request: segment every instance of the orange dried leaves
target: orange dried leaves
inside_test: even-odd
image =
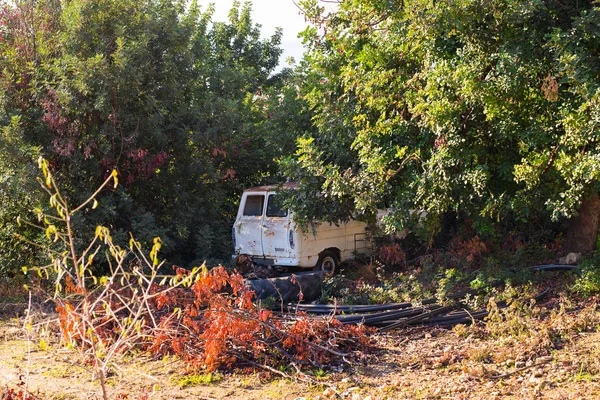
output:
[[[192,369],[202,368],[210,371],[242,364],[259,365],[268,362],[270,366],[285,365],[294,362],[299,365],[322,365],[334,361],[344,349],[351,349],[369,344],[368,331],[366,327],[346,326],[334,319],[311,318],[300,314],[294,319],[279,319],[273,312],[259,308],[252,301],[256,294],[246,286],[241,275],[236,272],[231,273],[221,266],[209,270],[204,268],[197,276],[190,289],[172,288],[165,286],[153,285],[149,293],[153,296],[148,302],[158,327],[145,326],[144,341],[137,344],[158,356],[173,354],[181,356]],[[69,302],[58,308],[61,328],[69,341],[81,341],[84,337],[83,325]],[[98,309],[97,334],[104,345],[117,338],[116,325],[110,316]],[[117,318],[128,318],[123,309]]]

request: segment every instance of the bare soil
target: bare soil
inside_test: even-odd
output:
[[[437,328],[412,328],[374,336],[375,352],[364,355],[363,362],[343,372],[316,371],[311,382],[282,378],[263,372],[236,372],[212,375],[202,374],[186,374],[182,361],[172,358],[153,360],[142,355],[131,357],[114,366],[109,382],[114,397],[133,399],[300,399],[320,399],[337,398],[354,399],[430,399],[594,399],[600,397],[600,335],[597,322],[600,316],[595,305],[588,305],[587,309],[565,313],[559,318],[530,319],[531,330],[518,335],[498,335],[482,325],[470,327],[461,326],[452,330]],[[4,319],[0,324],[0,387],[4,390],[24,382],[27,389],[42,398],[55,399],[101,399],[99,386],[76,353],[60,347],[56,328],[51,319],[36,325],[29,331],[21,325],[23,320]]]

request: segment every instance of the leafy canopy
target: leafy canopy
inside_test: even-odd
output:
[[[131,231],[138,240],[148,242],[158,235],[163,238],[165,257],[177,264],[201,264],[205,258],[222,260],[230,256],[230,226],[241,190],[257,183],[277,171],[274,159],[291,146],[281,143],[275,148],[272,138],[260,130],[268,116],[265,93],[276,93],[285,81],[274,74],[280,54],[281,29],[269,38],[262,39],[259,26],[252,21],[250,3],[234,3],[227,22],[212,21],[213,6],[203,9],[195,1],[173,0],[70,0],[24,0],[3,4],[0,16],[0,126],[11,139],[9,145],[23,153],[36,152],[17,163],[1,157],[0,170],[13,175],[22,175],[39,153],[49,161],[67,196],[75,203],[88,198],[113,169],[118,170],[122,184],[116,189],[104,189],[100,196],[97,213],[82,214],[72,222],[79,232],[93,232],[96,225],[110,223],[116,242],[127,242]],[[1,226],[14,227],[14,215],[21,213],[33,202],[21,201],[24,195],[14,199],[23,205],[2,203],[13,210],[10,214],[0,210]]]
[[[555,219],[573,216],[584,197],[596,191],[600,168],[600,151],[596,126],[599,119],[600,9],[588,1],[576,2],[497,0],[457,0],[438,2],[419,0],[352,0],[341,2],[337,11],[328,15],[316,0],[301,2],[313,24],[303,34],[308,47],[306,78],[301,92],[311,109],[316,130],[299,139],[297,154],[283,164],[287,172],[302,184],[294,202],[300,212],[299,219],[326,218],[333,220],[363,213],[373,215],[377,208],[391,207],[393,211],[389,221],[392,228],[403,228],[411,222],[409,210],[426,209],[431,222],[451,210],[482,221],[509,217],[518,221],[546,215]],[[314,206],[305,203],[316,187],[322,195]]]

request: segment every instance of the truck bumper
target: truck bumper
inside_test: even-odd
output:
[[[261,257],[251,256],[252,260],[255,264],[260,265],[266,265],[283,266],[290,267],[299,265],[299,261],[295,258],[283,257],[273,258],[265,257]]]
[[[256,256],[247,254],[255,264],[260,265],[280,266],[289,267],[296,267],[300,266],[299,259],[294,257],[272,257]],[[241,254],[232,254],[232,260],[234,260]]]

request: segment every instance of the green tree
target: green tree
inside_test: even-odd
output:
[[[20,225],[19,217],[34,217],[24,211],[31,210],[38,205],[36,194],[35,169],[30,167],[32,160],[36,158],[39,149],[23,144],[23,134],[18,117],[14,117],[0,132],[0,222],[0,244],[0,278],[13,278],[15,273],[20,272],[23,265],[30,265],[38,263],[38,249],[33,243],[43,242],[41,233]]]
[[[409,209],[426,209],[434,229],[443,215],[451,210],[473,219],[482,231],[493,221],[533,221],[540,218],[565,219],[574,216],[584,200],[597,193],[600,154],[596,134],[598,91],[598,58],[600,11],[592,2],[562,3],[551,1],[524,2],[515,0],[391,1],[352,0],[341,3],[337,12],[326,16],[316,0],[301,2],[313,24],[303,33],[308,44],[309,75],[302,90],[315,115],[313,120],[318,130],[300,140],[297,156],[286,163],[286,168],[296,179],[318,181],[321,192],[337,212],[324,215],[336,218],[360,213],[373,214],[377,208],[392,207],[390,224],[400,229],[411,223]]]
[[[73,223],[76,230],[93,232],[96,225],[109,222],[116,241],[128,240],[130,231],[143,242],[158,236],[163,238],[164,254],[171,262],[185,265],[201,263],[205,259],[225,259],[230,253],[230,226],[241,190],[275,173],[277,166],[273,160],[279,150],[272,151],[271,144],[260,128],[266,117],[264,93],[276,93],[284,82],[274,74],[280,54],[281,30],[268,39],[261,38],[259,26],[252,21],[250,3],[234,3],[227,22],[214,22],[212,5],[203,11],[197,3],[183,0],[64,1],[56,0],[21,0],[4,5],[0,20],[2,39],[0,45],[1,125],[7,129],[16,117],[23,136],[23,148],[32,148],[48,159],[59,180],[65,183],[65,192],[74,204],[88,198],[113,169],[118,170],[121,184],[115,189],[107,188],[100,194],[98,212],[80,215]],[[14,171],[27,167],[25,162],[17,166],[2,165]],[[2,216],[2,225],[11,223]]]

